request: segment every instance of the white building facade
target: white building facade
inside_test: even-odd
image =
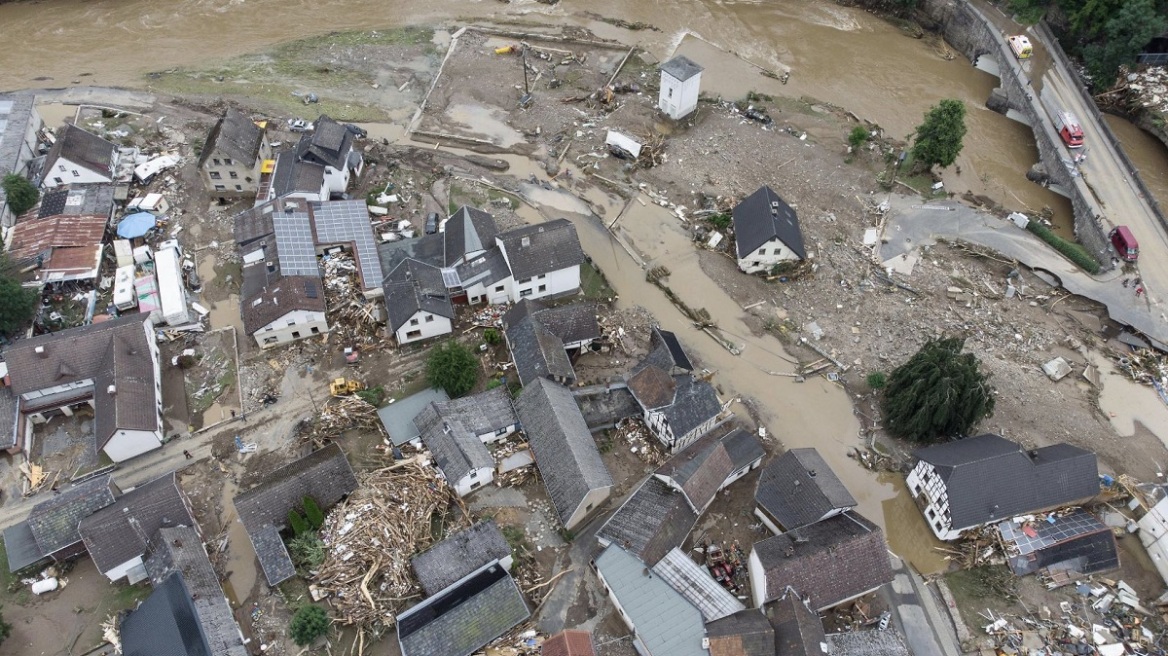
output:
[[[946,541],[958,539],[963,531],[974,527],[953,527],[951,523],[948,494],[945,486],[932,465],[920,460],[907,477],[906,484],[914,498],[923,501],[922,511],[930,528],[939,539]]]
[[[683,56],[677,56],[662,65],[658,108],[673,120],[680,120],[695,111],[699,97],[702,67]]]
[[[450,333],[453,329],[451,320],[447,317],[424,311],[418,311],[399,328],[393,333],[399,344],[404,344],[428,339]]]
[[[738,258],[738,265],[741,271],[748,273],[768,272],[778,265],[785,262],[798,261],[802,258],[776,237],[768,241],[744,256]]]
[[[325,312],[301,310],[294,310],[273,321],[254,333],[254,337],[260,347],[265,349],[301,339],[313,335],[326,333],[330,331]]]

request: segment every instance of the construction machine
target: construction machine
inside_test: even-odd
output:
[[[330,384],[330,392],[332,396],[343,396],[353,394],[365,389],[365,385],[358,380],[341,377],[333,380]]]

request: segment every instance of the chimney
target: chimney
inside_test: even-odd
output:
[[[40,345],[35,347],[34,352],[39,356],[43,358],[48,357],[44,346]]]
[[[525,236],[521,238],[521,247],[530,247],[531,243],[529,237]]]
[[[116,385],[114,384],[110,384],[107,388],[107,393],[112,396],[116,395]]]
[[[811,478],[815,478],[817,474],[816,470],[812,469],[807,471],[809,472],[808,473]]]

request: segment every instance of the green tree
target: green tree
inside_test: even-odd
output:
[[[35,316],[38,300],[38,294],[36,290],[22,286],[14,268],[6,257],[0,254],[0,334],[11,335],[18,332]]]
[[[311,530],[311,528],[308,522],[300,513],[295,510],[290,510],[288,514],[289,525],[292,529],[295,536],[303,535]]]
[[[310,496],[305,495],[302,502],[305,516],[312,529],[317,530],[323,526],[324,520],[324,514],[315,500]]]
[[[39,192],[33,184],[22,176],[13,173],[6,175],[0,183],[5,193],[9,207],[14,215],[20,215],[33,207],[39,199]]]
[[[1103,26],[1100,40],[1085,46],[1082,52],[1084,62],[1095,86],[1103,91],[1114,83],[1120,66],[1135,64],[1137,56],[1151,40],[1168,29],[1168,20],[1158,11],[1154,0],[1127,0],[1108,20],[1098,22]]]
[[[452,398],[464,395],[472,389],[478,380],[480,372],[479,362],[474,353],[467,347],[453,339],[433,348],[427,359],[427,380],[432,387],[443,390]]]
[[[963,147],[962,142],[966,132],[965,120],[966,108],[961,100],[945,99],[929,109],[924,118],[924,122],[916,128],[912,153],[917,166],[928,168],[937,165],[944,167],[951,166]]]
[[[856,125],[849,134],[848,139],[849,145],[854,149],[858,149],[871,138],[871,134],[868,129],[861,125]]]
[[[310,644],[319,637],[327,633],[331,624],[326,612],[321,606],[307,604],[298,609],[290,622],[289,633],[295,644],[302,647]]]
[[[311,570],[320,566],[324,561],[326,554],[325,545],[316,532],[310,531],[294,537],[287,544],[289,553],[294,562],[303,569]]]
[[[486,343],[490,345],[496,345],[502,341],[502,337],[500,331],[495,328],[488,328],[484,330],[483,338]]]
[[[977,422],[993,413],[994,405],[993,389],[979,370],[979,362],[974,355],[962,352],[964,339],[948,338],[928,342],[913,356],[890,375],[884,394],[885,425],[890,432],[898,436],[916,441],[927,442],[943,438],[965,436]]]
[[[12,627],[11,623],[5,621],[2,614],[0,614],[0,643],[3,643],[10,635]]]

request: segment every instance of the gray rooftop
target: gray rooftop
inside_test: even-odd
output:
[[[678,55],[661,65],[661,70],[667,73],[678,80],[684,82],[703,71],[703,67],[684,56]]]
[[[708,656],[708,652],[701,646],[704,635],[702,615],[693,605],[658,576],[645,576],[645,563],[613,544],[607,548],[595,560],[596,567],[612,594],[619,602],[634,630],[637,637],[647,650],[647,656]]]
[[[649,565],[654,565],[671,550],[682,545],[697,521],[697,515],[687,502],[683,494],[675,490],[666,483],[654,476],[644,481],[637,489],[605,523],[597,533],[597,537],[619,546],[625,551],[636,556]]]
[[[0,450],[9,449],[15,446],[18,440],[18,400],[9,387],[0,387]]]
[[[540,275],[582,264],[586,259],[579,241],[575,226],[566,219],[557,219],[548,222],[517,228],[498,235],[498,240],[501,242],[513,275],[517,282]]]
[[[384,277],[377,249],[377,241],[370,224],[368,207],[364,199],[359,200],[342,200],[310,203],[316,235],[316,243],[322,246],[340,244],[350,247],[358,266],[362,284],[365,289],[379,288]]]
[[[44,171],[51,171],[59,158],[64,158],[73,163],[105,177],[112,179],[114,172],[112,167],[117,148],[115,144],[71,124],[66,124],[56,135],[56,141],[46,157]]]
[[[718,435],[719,431],[714,431],[690,445],[667,461],[658,469],[657,473],[670,478],[683,490],[692,507],[699,511],[705,509],[730,475],[764,456],[766,451],[756,436],[738,427],[724,435]]]
[[[1098,494],[1099,488],[1096,454],[1068,444],[1055,444],[1027,452],[1018,444],[996,435],[987,434],[920,449],[913,453],[917,458],[932,465],[946,488],[952,528],[961,529],[1036,511],[1082,502]]]
[[[493,519],[477,523],[466,529],[451,534],[441,541],[411,559],[411,565],[427,596],[433,596],[482,567],[494,561],[503,559],[511,555],[511,548]]]
[[[23,521],[5,528],[3,532],[4,546],[10,572],[15,572],[40,561],[46,557],[37,545],[35,539],[27,521]]]
[[[857,503],[837,476],[814,448],[802,448],[790,450],[768,463],[761,474],[755,496],[756,503],[776,521],[782,530],[787,531],[816,522],[831,512],[855,507]]]
[[[228,108],[225,113],[216,123],[207,137],[198,165],[202,167],[212,154],[224,156],[237,160],[246,166],[253,166],[259,154],[263,140],[264,132],[250,117],[233,108]]]
[[[904,639],[895,629],[881,631],[877,630],[859,630],[850,632],[827,634],[828,656],[913,656]]]
[[[152,552],[145,562],[153,586],[162,586],[171,574],[178,573],[181,577],[191,595],[196,617],[213,656],[247,656],[248,652],[243,643],[232,611],[225,597],[217,575],[210,562],[200,535],[193,527],[161,528],[152,542]]]
[[[449,400],[435,402],[438,412],[445,417],[456,417],[465,427],[476,435],[481,436],[514,426],[519,422],[513,406],[511,396],[504,385],[476,394]]]
[[[777,238],[801,259],[807,258],[803,237],[796,212],[786,202],[767,186],[763,186],[734,207],[732,213],[738,258],[744,258],[768,241]]]
[[[772,654],[775,649],[784,656],[826,656],[823,648],[825,637],[822,619],[800,597],[798,591],[787,590],[785,595],[767,608],[768,620],[774,627],[775,643],[772,647]]]
[[[510,277],[511,272],[501,249],[496,246],[492,246],[486,252],[456,266],[456,270],[460,284],[464,289],[469,288],[476,284],[489,287]]]
[[[657,326],[652,326],[650,336],[650,352],[644,359],[633,368],[633,374],[650,365],[655,366],[668,373],[675,374],[684,371],[693,371],[695,367],[688,357],[675,333],[661,329]]]
[[[350,154],[353,149],[352,144],[354,135],[343,125],[325,115],[321,115],[315,123],[313,131],[302,135],[295,151],[299,160],[330,166],[339,171],[349,165]]]
[[[42,553],[47,556],[76,543],[82,539],[77,530],[81,520],[114,503],[119,491],[108,474],[65,488],[34,506],[27,519],[27,523]]]
[[[428,405],[433,402],[440,402],[450,400],[444,390],[433,388],[427,388],[410,396],[401,399],[378,410],[378,415],[394,446],[401,446],[420,436],[420,431],[413,419]]]
[[[515,405],[515,409],[534,453],[537,466],[552,502],[562,522],[568,521],[589,493],[594,490],[611,488],[613,481],[604,465],[596,445],[570,390],[544,379],[538,379],[525,387]]]
[[[30,123],[40,124],[39,116],[35,112],[35,96],[31,94],[0,94],[0,177],[9,173],[16,172],[36,154],[29,150],[24,140],[29,128]],[[0,207],[4,207],[5,199],[4,192],[0,188]]]
[[[180,526],[194,526],[195,522],[186,499],[178,485],[176,474],[172,472],[125,493],[112,504],[82,520],[78,530],[90,555],[99,571],[104,573],[137,557],[146,555],[150,539],[159,529]]]
[[[758,609],[745,609],[713,622],[707,623],[706,630],[712,656],[776,656],[775,632],[766,616]],[[786,652],[779,651],[780,656],[787,656]]]
[[[37,219],[55,216],[109,216],[114,208],[116,185],[107,183],[97,183],[93,184],[74,184],[43,192],[37,207]]]
[[[456,414],[440,414],[433,403],[424,408],[414,419],[414,424],[418,426],[423,442],[432,453],[436,464],[450,484],[457,484],[467,475],[477,470],[494,468],[495,460],[479,437],[464,424]]]
[[[697,564],[676,546],[652,567],[653,572],[689,601],[693,606],[697,608],[706,622],[712,622],[726,617],[745,609],[744,604],[713,578],[705,568]]]
[[[390,330],[397,331],[419,312],[426,312],[450,319],[454,319],[454,311],[439,268],[414,259],[406,259],[398,264],[390,273],[383,285]]]
[[[454,266],[463,260],[466,255],[486,250],[494,246],[497,227],[492,215],[484,211],[464,205],[447,220],[443,234],[445,266]]]
[[[514,579],[498,562],[485,566],[444,591],[401,613],[398,617],[397,630],[402,656],[468,656],[530,617],[530,613]]]
[[[713,384],[699,380],[688,374],[680,374],[674,377],[676,388],[674,400],[669,406],[662,409],[676,438],[680,439],[720,413],[722,407]]]
[[[284,151],[276,156],[276,167],[272,175],[271,189],[273,197],[281,197],[289,194],[300,193],[319,195],[323,186],[325,173],[323,165],[312,162],[303,162],[298,160],[294,151]]]
[[[286,549],[278,539],[278,531],[287,525],[289,511],[300,508],[305,496],[311,496],[324,512],[357,488],[357,481],[344,453],[335,442],[325,447],[286,465],[268,475],[256,486],[234,497],[233,504],[250,537],[270,585],[274,586],[286,579],[277,577],[288,573],[291,565]]]
[[[527,385],[538,379],[554,378],[572,382],[575,378],[575,372],[564,346],[564,342],[533,317],[528,316],[514,325],[509,325],[505,331],[507,343],[521,383]]]
[[[174,572],[154,588],[149,597],[123,619],[119,630],[123,656],[217,656],[226,652],[213,651],[200,624],[194,601],[179,572]]]

